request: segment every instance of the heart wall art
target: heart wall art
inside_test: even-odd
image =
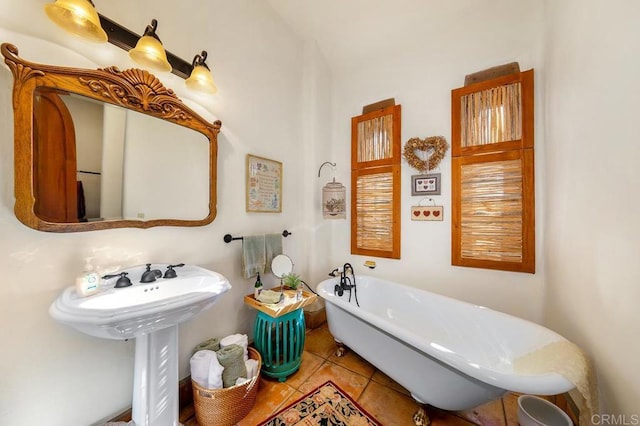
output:
[[[443,221],[443,206],[411,206],[411,221]]]

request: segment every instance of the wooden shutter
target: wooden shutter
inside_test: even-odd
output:
[[[531,70],[471,85],[452,91],[452,265],[535,273],[535,240],[533,106],[533,71]]]
[[[400,258],[400,173],[401,147],[400,134],[401,106],[397,105],[352,118],[352,181],[351,250],[352,254],[392,258]]]

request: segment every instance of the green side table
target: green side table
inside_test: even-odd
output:
[[[262,357],[262,372],[269,377],[277,378],[281,382],[285,381],[287,377],[296,372],[300,366],[305,340],[305,321],[303,309],[298,309],[279,317],[272,317],[259,310],[254,326],[254,345]]]
[[[262,373],[269,377],[276,378],[281,382],[294,373],[299,369],[304,348],[306,328],[303,307],[313,303],[317,299],[316,295],[302,291],[302,297],[296,297],[296,290],[284,290],[285,296],[284,301],[276,304],[265,304],[258,301],[251,295],[245,296],[244,302],[258,311],[254,325],[254,345],[262,357]]]

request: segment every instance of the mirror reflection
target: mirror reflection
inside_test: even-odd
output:
[[[200,220],[209,216],[210,188],[209,140],[204,134],[168,121],[68,92],[39,86],[34,92],[33,125],[34,156],[33,167],[34,178],[35,214],[42,220],[57,223],[66,223],[123,220],[148,220],[163,219]]]

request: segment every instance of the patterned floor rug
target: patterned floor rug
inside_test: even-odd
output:
[[[332,381],[328,381],[278,412],[259,426],[348,426],[361,426],[370,425],[381,426],[381,424],[359,406],[343,391]]]

